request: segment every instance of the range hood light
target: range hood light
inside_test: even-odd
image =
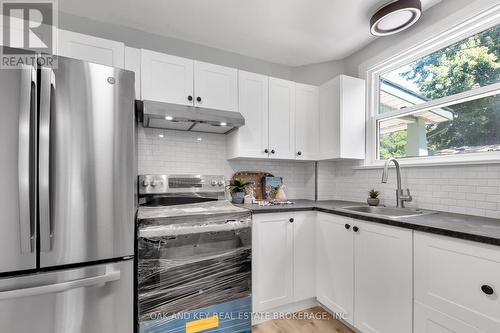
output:
[[[227,126],[227,123],[226,122],[222,122],[221,121],[220,126]]]
[[[420,18],[422,14],[421,0],[397,0],[392,2],[391,2],[380,9],[373,15],[370,21],[371,33],[375,36],[386,36],[394,34],[404,30],[416,23]]]
[[[166,120],[170,121],[174,119],[173,118],[172,116],[166,116],[165,119]]]

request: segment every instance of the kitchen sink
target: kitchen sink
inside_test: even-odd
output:
[[[373,206],[354,206],[352,207],[343,207],[342,209],[347,211],[376,216],[380,216],[392,218],[397,218],[418,216],[431,214],[435,213],[431,211],[426,211],[418,209],[402,208],[396,208]]]

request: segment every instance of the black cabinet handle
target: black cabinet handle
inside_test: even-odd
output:
[[[354,232],[358,232],[359,230],[360,229],[356,226],[354,226],[353,229]]]
[[[193,99],[194,98],[190,95],[187,97],[188,101],[192,101]]]
[[[345,224],[345,229],[349,230],[351,227],[351,225],[349,224]]]
[[[301,150],[300,152],[299,150],[297,153],[298,156],[301,156],[302,154]]]
[[[275,150],[274,149],[270,151],[272,152],[270,153],[275,154]]]
[[[196,98],[197,102],[201,102],[202,101],[201,97],[197,96],[199,97]]]
[[[291,223],[295,222],[294,221],[294,218],[290,218],[289,221]]]
[[[270,150],[266,149],[263,151],[267,154],[270,152],[268,151]]]
[[[481,289],[486,295],[492,295],[494,293],[494,289],[491,286],[487,285],[483,285],[482,284]]]

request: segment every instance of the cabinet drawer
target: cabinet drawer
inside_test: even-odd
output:
[[[417,302],[414,303],[414,333],[481,333],[482,331],[467,324],[455,318],[449,316],[439,311],[435,310]]]
[[[500,247],[445,237],[415,233],[415,277],[414,281],[415,300],[454,318],[458,318],[470,325],[478,328],[487,332],[500,332]],[[491,287],[493,293],[489,295],[490,290],[486,286]]]

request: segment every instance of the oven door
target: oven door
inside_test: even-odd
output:
[[[251,217],[234,219],[229,216],[216,215],[211,219],[200,224],[188,218],[184,220],[175,218],[175,224],[167,223],[139,230],[138,251],[138,275],[140,332],[169,332],[175,329],[187,329],[191,319],[207,317],[211,317],[210,313],[226,313],[224,320],[219,319],[216,327],[225,332],[224,327],[231,328],[233,332],[251,332]],[[173,315],[177,315],[175,320],[170,319]],[[185,316],[178,316],[181,312]]]

